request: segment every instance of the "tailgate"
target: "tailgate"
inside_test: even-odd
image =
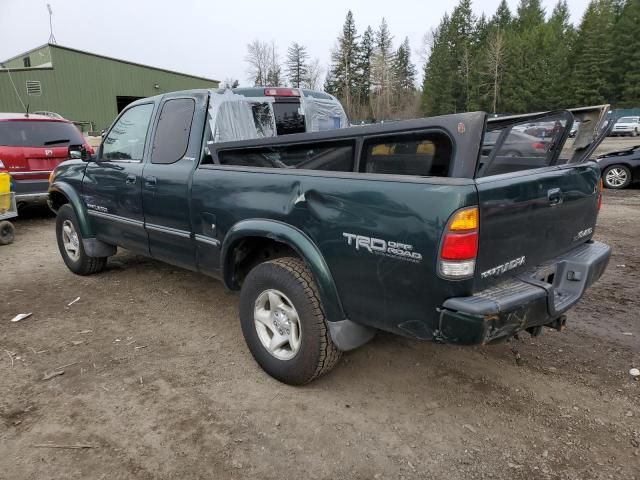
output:
[[[593,235],[599,207],[599,185],[600,171],[594,162],[585,161],[606,134],[601,127],[601,106],[591,112],[596,119],[591,122],[583,114],[581,124],[585,130],[578,134],[573,148],[563,149],[573,122],[572,112],[564,111],[500,121],[488,125],[476,180],[479,202],[480,224],[478,256],[476,262],[474,290],[480,290],[523,271],[528,270],[565,253],[590,240]]]

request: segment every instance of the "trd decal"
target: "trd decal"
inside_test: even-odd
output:
[[[348,233],[343,233],[343,237],[345,237],[349,246],[353,246],[358,251],[363,250],[372,254],[383,255],[401,260],[406,260],[418,263],[422,260],[422,255],[414,251],[412,245],[365,236]]]

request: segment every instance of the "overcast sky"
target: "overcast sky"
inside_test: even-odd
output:
[[[424,33],[436,26],[444,13],[451,11],[458,0],[326,0],[314,2],[283,0],[239,0],[224,2],[212,0],[112,0],[104,1],[70,0],[48,0],[53,9],[54,34],[58,44],[131,61],[220,80],[237,77],[243,86],[248,85],[245,61],[246,44],[256,38],[266,41],[276,41],[282,59],[290,43],[296,41],[306,46],[311,57],[318,57],[325,66],[329,64],[329,55],[341,30],[348,9],[352,9],[359,34],[369,25],[375,29],[384,16],[387,20],[396,46],[408,35],[414,54],[414,61],[418,62],[417,51]],[[47,42],[49,37],[49,19],[45,0],[0,0],[0,61],[4,60]],[[588,0],[568,0],[573,22],[577,23],[585,10]],[[474,0],[475,13],[484,12],[491,16],[500,0]],[[542,0],[549,14],[556,0]],[[514,11],[519,0],[509,0]]]

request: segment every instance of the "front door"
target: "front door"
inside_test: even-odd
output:
[[[205,123],[207,100],[207,94],[186,95],[182,94],[172,94],[164,97],[160,107],[160,115],[154,132],[150,158],[144,167],[142,188],[146,230],[149,238],[150,253],[152,257],[186,268],[196,269],[195,241],[192,237],[192,227],[190,219],[190,178],[200,152],[203,127]]]
[[[104,140],[99,150],[95,161],[87,166],[83,183],[83,197],[97,238],[106,242],[117,245],[142,254],[148,254],[148,238],[144,226],[144,218],[142,206],[142,182],[143,162],[147,149],[149,127],[154,109],[154,103],[145,103],[132,106],[125,110],[113,125]]]

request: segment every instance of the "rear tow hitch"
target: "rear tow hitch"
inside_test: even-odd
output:
[[[566,328],[567,319],[566,315],[561,315],[561,316],[557,318],[544,326],[560,331],[564,331]]]

